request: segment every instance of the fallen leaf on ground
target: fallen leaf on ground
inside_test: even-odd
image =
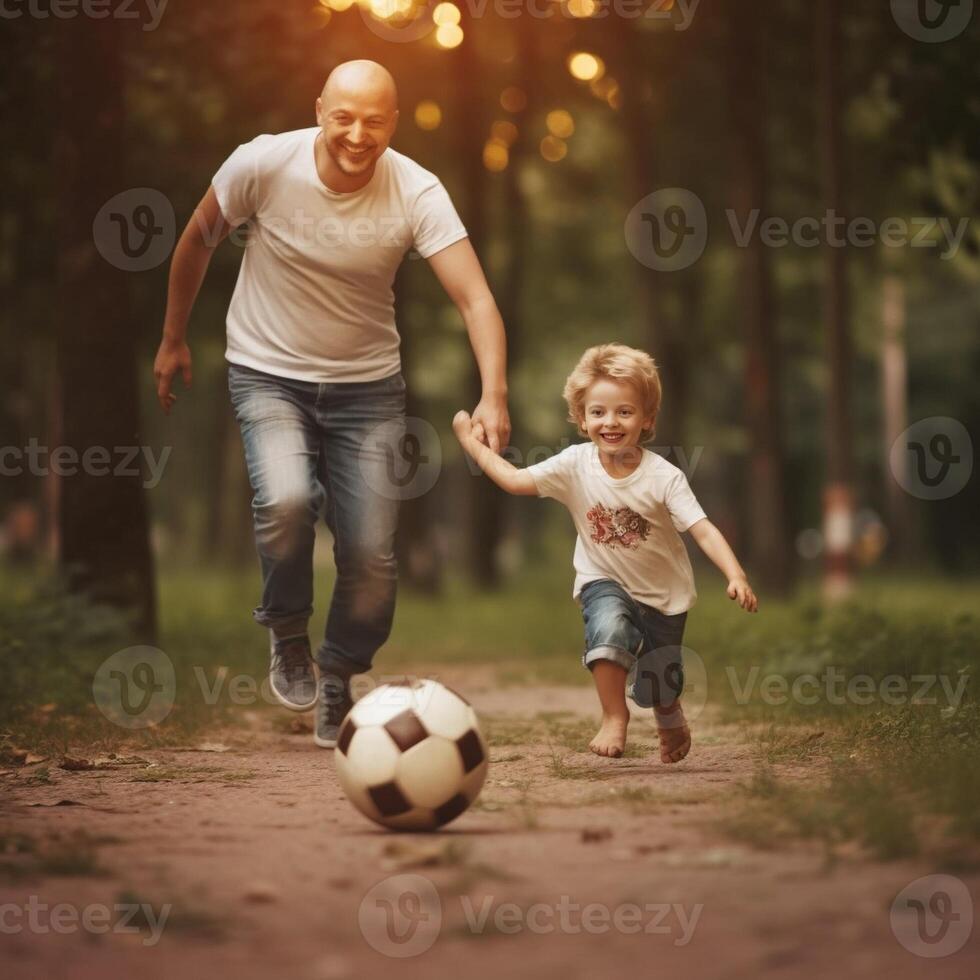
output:
[[[581,841],[584,843],[591,843],[603,841],[612,837],[612,830],[606,826],[601,828],[587,828],[582,830],[581,835]]]

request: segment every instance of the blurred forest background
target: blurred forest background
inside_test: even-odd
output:
[[[22,16],[4,21],[0,38],[5,145],[0,220],[0,425],[4,447],[150,445],[155,456],[172,447],[161,482],[148,490],[140,478],[38,476],[24,468],[0,479],[0,521],[7,569],[58,566],[69,588],[136,612],[141,639],[155,635],[157,577],[208,568],[247,568],[255,594],[243,595],[237,618],[246,619],[259,587],[240,439],[227,403],[223,323],[242,255],[230,241],[217,250],[190,323],[195,379],[168,420],[156,405],[152,369],[166,301],[169,252],[143,272],[115,268],[94,247],[93,220],[109,199],[130,188],[155,188],[172,204],[178,235],[223,160],[255,135],[315,126],[314,102],[330,69],[350,58],[373,58],[392,70],[400,89],[401,122],[392,145],[438,175],[449,190],[485,267],[508,330],[514,447],[558,451],[575,435],[564,419],[562,381],[585,346],[617,339],[650,350],[662,367],[665,400],[656,446],[689,471],[695,491],[745,563],[761,596],[791,593],[797,583],[825,574],[839,592],[869,569],[963,576],[979,570],[977,478],[949,500],[922,500],[902,490],[889,468],[889,450],[904,428],[923,417],[948,416],[980,432],[980,28],[944,44],[920,43],[899,30],[888,3],[704,0],[684,26],[692,5],[651,4],[648,17],[602,16],[595,0],[530,5],[452,4],[415,11],[408,0],[241,0],[233,5],[170,0],[154,28],[144,3],[141,20]],[[404,505],[400,540],[405,586],[437,596],[461,576],[479,589],[495,589],[535,564],[570,588],[571,527],[561,507],[506,497],[466,467],[451,436],[452,413],[475,405],[479,391],[462,321],[424,262],[409,256],[399,277],[397,310],[413,414],[430,421],[441,437],[444,467],[433,491]],[[752,209],[789,221],[828,212],[871,219],[929,217],[971,221],[961,247],[944,260],[941,247],[765,247],[737,247],[725,210],[735,209],[741,224]],[[704,202],[710,233],[702,259],[679,272],[655,271],[632,257],[623,231],[627,215],[641,199],[661,188],[686,188]]]

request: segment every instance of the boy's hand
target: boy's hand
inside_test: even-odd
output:
[[[469,413],[464,410],[460,410],[454,417],[452,425],[454,432],[461,444],[465,445],[467,441],[476,438],[474,431],[474,423]]]
[[[748,612],[757,612],[758,608],[758,601],[746,578],[741,577],[731,579],[728,584],[727,591],[728,596],[733,600],[737,600],[739,605]]]

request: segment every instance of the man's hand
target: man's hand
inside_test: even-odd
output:
[[[727,594],[732,600],[737,600],[739,605],[748,612],[757,612],[758,608],[758,601],[749,584],[746,578],[742,577],[736,577],[729,581],[727,589]]]
[[[157,396],[164,413],[168,415],[177,397],[171,390],[174,377],[180,370],[185,388],[190,387],[192,379],[191,354],[186,342],[169,340],[165,337],[161,342],[154,364],[154,376],[157,386]]]
[[[472,417],[472,433],[479,441],[488,446],[496,454],[509,445],[511,426],[505,397],[495,398],[484,396],[474,410]]]

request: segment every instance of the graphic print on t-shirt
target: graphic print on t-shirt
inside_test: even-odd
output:
[[[641,541],[646,540],[651,526],[647,520],[628,507],[622,507],[611,510],[598,502],[585,514],[591,525],[591,540],[595,543],[614,548],[618,546],[630,549],[636,549]]]

